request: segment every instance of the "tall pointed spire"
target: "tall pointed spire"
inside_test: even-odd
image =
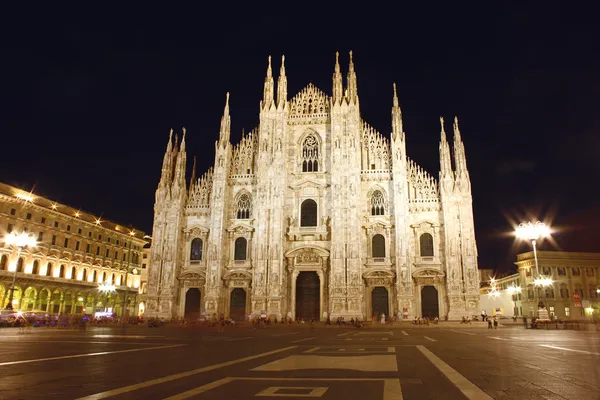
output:
[[[349,53],[349,69],[347,79],[347,85],[348,89],[347,96],[350,103],[355,103],[357,98],[357,81],[352,55],[352,50]]]
[[[439,148],[440,156],[440,176],[443,177],[448,176],[452,176],[452,169],[449,145],[447,141],[444,125],[444,121],[443,117],[440,117],[441,131],[441,136]]]
[[[272,74],[271,57],[270,55],[268,58],[268,64],[266,76],[264,84],[263,103],[263,108],[269,108],[272,104],[274,100],[274,82]]]
[[[172,145],[173,135],[173,129],[170,129],[169,139],[163,161],[161,176],[159,186],[166,185],[170,185],[171,181],[172,161],[172,156],[173,149]]]
[[[229,101],[229,91],[226,94],[226,102],[223,115],[221,121],[220,133],[219,144],[224,147],[229,143],[230,135],[230,124]]]
[[[456,175],[458,177],[464,175],[468,177],[468,172],[466,162],[466,158],[464,146],[461,136],[458,124],[458,119],[455,115],[453,128],[454,132],[454,152]]]
[[[184,127],[183,130],[182,139],[177,156],[174,174],[173,185],[182,188],[186,188],[185,174],[186,176],[186,130]]]
[[[278,76],[277,98],[277,102],[278,106],[283,106],[287,100],[287,79],[285,71],[285,57],[283,54],[282,57],[279,78]]]
[[[333,78],[333,102],[339,104],[343,96],[343,87],[342,76],[339,63],[339,52],[336,51],[336,58],[334,71]]]
[[[196,156],[193,157],[193,162],[192,173],[190,181],[190,188],[195,185],[196,177],[196,164],[197,164],[196,160]]]
[[[396,89],[396,85],[397,84],[393,83],[393,96],[392,119],[392,139],[396,141],[399,137],[402,141],[404,138],[402,119],[402,113],[399,104]]]

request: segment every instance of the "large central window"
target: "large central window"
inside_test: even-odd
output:
[[[301,227],[313,227],[317,226],[317,203],[311,199],[307,199],[302,202],[301,207],[301,218],[300,223]]]
[[[319,143],[314,135],[310,134],[304,140],[302,147],[302,172],[315,172],[319,171]]]

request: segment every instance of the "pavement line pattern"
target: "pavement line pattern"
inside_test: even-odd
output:
[[[427,336],[424,336],[424,338],[430,341],[434,342],[438,341],[434,339]]]
[[[350,334],[354,332],[353,331],[349,331],[341,334],[336,335],[338,336],[345,336]]]
[[[106,398],[130,392],[139,389],[171,381],[206,372],[244,362],[290,350],[297,348],[299,346],[291,346],[275,350],[241,358],[192,370],[167,376],[115,389],[79,398],[78,400],[92,400]]]
[[[254,377],[227,377],[170,397],[163,400],[183,400],[223,385],[236,380],[249,381],[299,381],[318,382],[325,381],[348,382],[354,382],[359,381],[364,382],[383,381],[384,387],[382,400],[403,400],[400,381],[397,379],[373,378],[276,378]]]
[[[298,386],[294,387],[288,386],[284,387],[280,386],[272,386],[274,387],[269,387],[256,394],[255,393],[255,397],[322,397],[328,389],[328,387],[302,387]],[[276,393],[280,390],[291,390],[310,390],[310,393],[300,394],[283,394]]]
[[[261,371],[276,372],[293,370],[322,370],[327,369],[340,370],[352,370],[368,372],[398,372],[396,356],[391,354],[381,355],[372,355],[350,356],[341,357],[335,356],[324,356],[309,354],[311,355],[294,355],[279,359],[274,361],[251,369],[250,371]]]
[[[425,347],[421,345],[417,345],[418,350],[437,368],[470,400],[490,400],[494,399],[491,397],[470,381],[465,377],[455,370]]]
[[[158,344],[162,345],[162,343],[157,342],[151,343],[153,342],[128,342],[106,341],[83,341],[61,340],[36,340],[34,341],[23,341],[11,342],[11,344],[15,344],[46,343],[72,343],[95,344],[106,344],[129,345],[143,345]]]
[[[516,337],[509,337],[512,339],[521,340],[526,340],[524,338]]]
[[[498,340],[502,340],[504,341],[509,340],[505,338],[495,337],[488,337],[490,338]]]
[[[73,355],[52,357],[36,359],[25,360],[5,362],[0,363],[0,366],[4,366],[11,365],[32,363],[46,361],[65,359],[78,358],[122,353],[143,351],[160,349],[171,348],[176,347],[187,346],[186,344],[180,344],[176,345],[158,346],[138,349],[132,349],[115,351],[111,351],[91,353],[79,354]]]
[[[315,347],[313,348],[312,348],[308,350],[307,350],[303,353],[311,353],[316,351],[320,349],[319,347]]]
[[[403,330],[401,331],[403,335],[408,336],[409,334],[405,331]]]
[[[271,336],[277,337],[276,336],[293,335],[301,333],[299,332],[288,332],[286,333],[275,334]]]
[[[243,340],[254,339],[254,337],[244,337],[240,338],[235,338],[224,340],[227,341],[236,341]]]
[[[315,337],[308,337],[310,338],[306,338],[293,341],[290,343],[297,343],[310,340],[315,339]]]
[[[474,333],[468,332],[464,332],[456,330],[448,330],[451,332],[459,333],[463,334],[470,335],[474,336],[476,334]]]
[[[557,346],[547,345],[540,345],[538,346],[549,348],[561,350],[574,352],[587,354],[594,355],[600,355],[600,353],[596,352],[588,352],[590,351],[571,349]]]

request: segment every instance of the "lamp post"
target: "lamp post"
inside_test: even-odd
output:
[[[516,232],[517,237],[522,239],[531,241],[534,255],[534,259],[536,271],[536,276],[534,280],[534,286],[539,287],[546,287],[552,285],[552,278],[543,276],[539,273],[539,269],[537,253],[537,242],[540,238],[549,236],[551,230],[543,223],[539,221],[533,223],[532,222],[522,223],[517,227]],[[536,294],[538,297],[538,309],[545,307],[540,297],[537,292],[537,287],[536,290]]]
[[[6,310],[13,310],[13,304],[12,304],[14,295],[15,285],[19,259],[23,248],[28,247],[36,247],[37,242],[34,236],[25,232],[19,233],[13,232],[5,236],[4,241],[7,245],[17,247],[17,265],[15,265],[15,268],[11,287],[7,306],[6,305]]]

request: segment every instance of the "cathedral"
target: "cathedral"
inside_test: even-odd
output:
[[[394,84],[391,112],[391,131],[389,139],[362,119],[355,67],[350,51],[347,75],[344,81],[337,52],[330,96],[311,84],[289,99],[283,56],[276,85],[269,56],[258,126],[235,144],[230,143],[230,109],[228,92],[215,148],[214,165],[200,177],[196,177],[195,164],[188,187],[186,175],[186,134],[184,129],[180,140],[171,130],[155,199],[153,230],[145,304],[146,316],[197,319],[216,315],[239,320],[255,315],[308,321],[340,318],[368,320],[382,314],[411,322],[416,316],[454,320],[479,313],[479,282],[470,179],[457,118],[453,122],[453,145],[451,150],[442,119],[439,147],[440,172],[437,180],[406,155],[406,140],[411,138],[403,129],[402,115]]]

